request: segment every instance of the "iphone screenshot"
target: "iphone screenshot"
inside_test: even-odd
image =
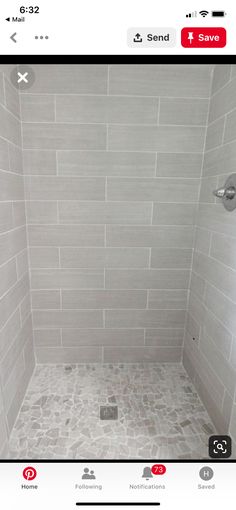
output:
[[[231,1],[176,2],[152,0],[46,1],[11,0],[0,5],[0,509],[39,510],[45,509],[80,510],[148,510],[155,506],[163,510],[235,509],[236,451],[236,12],[236,7]]]

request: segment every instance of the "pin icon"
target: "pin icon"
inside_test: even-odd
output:
[[[32,480],[36,478],[37,474],[37,473],[36,469],[30,466],[26,467],[23,471],[23,476],[27,481]]]

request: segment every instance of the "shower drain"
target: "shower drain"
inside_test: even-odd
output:
[[[118,406],[100,406],[100,419],[103,420],[117,420],[118,418]]]

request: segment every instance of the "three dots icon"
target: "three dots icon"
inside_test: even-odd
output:
[[[42,39],[48,40],[49,38],[49,37],[47,34],[46,36],[40,35],[41,36],[35,35],[35,39],[38,40],[44,40]]]

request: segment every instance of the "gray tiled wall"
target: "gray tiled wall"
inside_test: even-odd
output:
[[[205,404],[219,431],[226,434],[228,430],[236,443],[235,403],[233,406],[236,384],[236,338],[236,236],[235,232],[236,220],[235,211],[231,212],[226,211],[220,201],[213,196],[212,190],[223,185],[227,176],[235,171],[236,155],[236,132],[234,123],[236,103],[236,80],[234,67],[225,65],[215,67],[213,77],[205,151],[202,173],[199,205],[196,223],[196,230],[188,313],[184,350],[184,364],[193,380]]]
[[[26,388],[34,367],[34,359],[29,280],[24,192],[22,161],[21,130],[19,96],[4,73],[0,72],[0,458],[7,455],[8,438],[22,402]]]
[[[181,357],[192,255],[195,215],[198,196],[209,98],[211,68],[207,66],[92,66],[55,66],[35,66],[36,80],[31,89],[21,94],[26,204],[30,261],[34,335],[37,360],[41,362],[122,361],[180,361]]]

